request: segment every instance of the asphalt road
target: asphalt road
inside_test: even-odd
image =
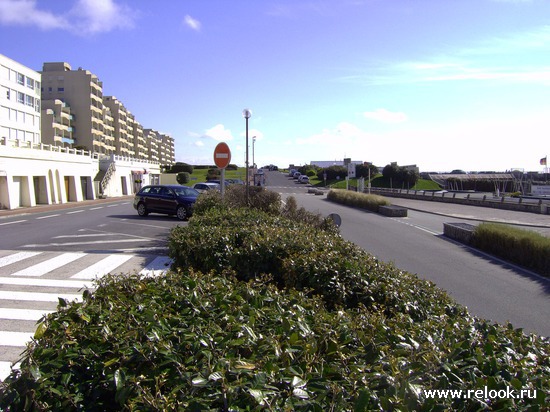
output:
[[[9,374],[11,364],[18,361],[22,352],[34,333],[37,321],[45,314],[56,310],[59,298],[70,300],[80,300],[84,289],[93,289],[95,279],[110,273],[117,275],[138,272],[149,275],[157,274],[168,269],[170,260],[167,256],[167,239],[170,229],[177,225],[188,224],[169,216],[151,214],[144,219],[137,216],[129,197],[19,210],[15,211],[0,211],[0,381]]]
[[[447,205],[446,214],[422,211],[422,205],[415,201],[416,210],[409,210],[407,218],[392,218],[332,203],[326,200],[326,196],[308,195],[306,186],[299,184],[279,172],[268,172],[268,187],[281,193],[283,199],[293,194],[299,205],[325,216],[337,212],[342,218],[341,235],[384,261],[394,263],[398,268],[416,274],[421,278],[429,280],[448,292],[456,300],[467,307],[472,314],[501,323],[509,321],[516,327],[545,336],[550,336],[550,280],[450,240],[443,236],[443,222],[463,222],[478,224],[486,216],[491,219],[500,214],[490,209],[480,211],[469,206]],[[540,219],[541,227],[532,228],[548,232],[550,224],[546,228],[548,217],[516,212],[506,211],[506,219],[520,224],[523,219],[529,224],[535,224]],[[400,199],[390,199],[394,203],[400,203]]]

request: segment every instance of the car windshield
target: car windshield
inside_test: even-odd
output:
[[[188,187],[183,186],[172,189],[176,192],[177,195],[182,196],[198,196],[199,194],[199,192],[198,191],[194,189],[189,187]]]

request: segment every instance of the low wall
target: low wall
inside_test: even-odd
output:
[[[539,201],[536,203],[526,203],[522,202],[521,198],[516,201],[512,202],[504,197],[497,198],[500,200],[485,196],[481,199],[473,198],[464,198],[456,197],[451,193],[436,194],[435,192],[428,192],[409,190],[375,188],[370,188],[371,193],[375,193],[387,197],[405,198],[415,200],[432,201],[484,207],[507,210],[526,212],[540,214],[550,214],[550,209],[549,204]]]

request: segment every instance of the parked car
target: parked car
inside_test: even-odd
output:
[[[208,183],[212,183],[217,184],[221,187],[221,180],[210,180],[206,182]],[[233,183],[227,179],[224,180],[225,186],[226,187]]]
[[[179,185],[150,185],[142,187],[134,198],[133,205],[139,216],[146,216],[150,213],[158,213],[172,215],[176,215],[180,220],[184,220],[192,215],[193,207],[196,200],[199,195],[198,191],[190,187]]]
[[[298,171],[294,169],[290,169],[289,172],[288,177],[294,177],[294,174]]]
[[[310,182],[309,177],[306,175],[301,175],[300,177],[299,175],[298,181],[299,183],[303,183],[306,184]]]
[[[296,171],[293,176],[294,179],[298,179],[301,175],[301,173]]]
[[[200,193],[207,192],[205,191],[212,190],[220,190],[221,187],[219,183],[206,182],[204,183],[197,183],[192,187]]]

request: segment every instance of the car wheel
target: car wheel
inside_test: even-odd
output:
[[[185,220],[187,217],[187,212],[184,206],[179,206],[177,209],[176,214],[178,219],[181,220]]]
[[[140,203],[139,205],[138,203],[137,211],[139,216],[147,216],[148,214],[148,212],[144,203]]]

